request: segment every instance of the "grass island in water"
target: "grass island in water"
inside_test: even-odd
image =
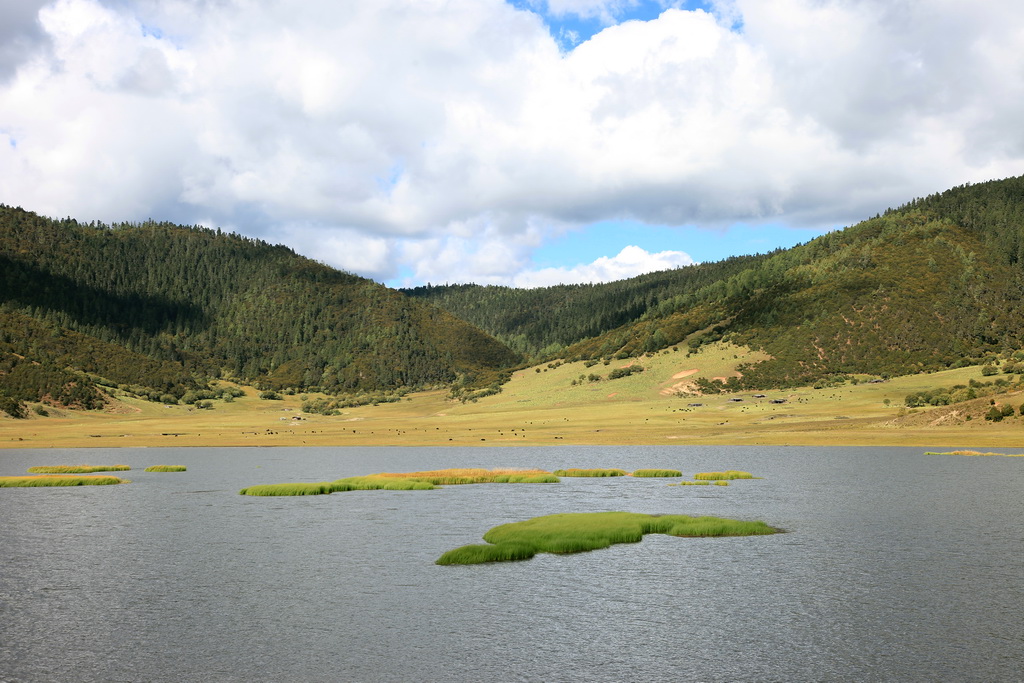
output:
[[[94,466],[82,465],[59,465],[55,466],[37,466],[28,468],[28,472],[34,474],[82,474],[111,471],[127,471],[131,469],[129,465]]]
[[[144,472],[182,472],[187,471],[186,466],[168,465],[156,465],[145,468]]]
[[[739,536],[772,534],[779,531],[760,521],[744,521],[713,517],[693,517],[685,515],[653,515],[625,512],[604,512],[600,513],[566,513],[549,515],[494,527],[482,537],[489,545],[471,544],[446,552],[435,563],[440,565],[475,564],[490,562],[526,560],[541,552],[565,554],[601,549],[614,544],[639,542],[646,533],[660,533],[683,537],[706,537]]]
[[[723,472],[710,472],[698,473],[693,476],[697,480],[720,481],[740,479],[752,479],[756,478],[751,473],[734,470],[727,470]]]
[[[115,476],[107,475],[87,475],[83,476],[43,474],[38,475],[16,476],[6,476],[0,477],[0,487],[44,487],[67,486],[106,485],[129,483],[129,481]]]
[[[638,469],[633,472],[631,476],[635,477],[648,478],[675,477],[682,477],[683,473],[679,470],[661,469]]]
[[[615,468],[603,469],[598,468],[594,469],[568,468],[570,469],[558,469],[553,472],[554,475],[560,477],[592,477],[596,478],[607,477],[618,477],[628,475],[625,470]]]
[[[430,490],[438,486],[483,483],[559,483],[559,478],[551,473],[543,470],[456,468],[452,469],[402,473],[382,473],[366,476],[344,478],[329,482],[301,483],[288,483],[252,486],[241,489],[240,494],[254,496],[291,496],[318,495],[357,490]]]

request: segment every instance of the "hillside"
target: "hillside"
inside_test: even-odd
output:
[[[523,354],[545,358],[558,357],[566,347],[635,321],[668,299],[682,292],[694,291],[729,278],[754,266],[770,255],[734,256],[723,261],[652,273],[612,283],[563,285],[530,289],[518,289],[504,286],[456,285],[432,285],[400,290],[408,296],[429,301],[482,328]]]
[[[386,391],[446,384],[458,379],[481,380],[518,360],[517,354],[478,329],[429,304],[414,301],[372,281],[338,271],[298,255],[286,248],[214,230],[161,223],[111,226],[45,219],[22,209],[0,206],[0,392],[7,403],[45,399],[54,404],[91,408],[104,402],[95,384],[120,385],[136,393],[181,398],[189,391],[202,392],[213,377],[231,378],[267,389],[315,389],[330,393]]]
[[[981,362],[988,354],[1021,347],[1024,342],[1024,270],[1024,176],[954,189],[914,201],[856,225],[784,251],[641,276],[622,283],[527,290],[468,287],[433,288],[409,292],[446,307],[512,344],[517,333],[527,337],[518,348],[573,360],[632,356],[682,344],[694,349],[721,338],[770,354],[771,360],[747,366],[731,386],[748,388],[812,384],[850,373],[897,375]],[[550,312],[536,324],[517,324],[525,312]],[[603,330],[581,329],[580,320],[605,325]],[[544,348],[557,341],[567,348]]]
[[[571,285],[527,290],[469,285],[419,288],[400,292],[300,256],[285,247],[205,228],[156,223],[111,226],[47,219],[17,208],[0,206],[0,411],[24,416],[28,403],[99,409],[114,391],[159,402],[202,405],[231,393],[211,383],[224,378],[268,391],[319,394],[314,412],[334,412],[346,406],[395,400],[409,390],[441,386],[463,400],[492,395],[522,359],[591,363],[631,358],[668,349],[695,352],[714,342],[731,343],[744,354],[735,372],[694,378],[702,393],[834,384],[852,375],[895,376],[980,365],[1024,348],[1024,176],[960,187],[927,197],[790,249],[682,268],[600,285]]]

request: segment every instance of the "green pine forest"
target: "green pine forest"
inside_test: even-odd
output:
[[[969,364],[1024,348],[1024,176],[960,187],[923,198],[793,248],[649,274],[613,283],[528,289],[470,285],[431,286],[399,291],[305,258],[287,248],[217,230],[153,222],[111,225],[45,218],[19,208],[0,205],[0,412],[22,414],[28,401],[90,410],[104,406],[113,387],[165,402],[215,397],[214,380],[229,379],[268,391],[319,391],[337,396],[389,395],[426,387],[497,388],[512,369],[536,361],[624,358],[683,344],[691,348],[722,339],[768,352],[772,359],[743,368],[743,377],[705,390],[782,387],[826,382],[855,373],[895,376]]]
[[[499,341],[437,307],[411,299],[370,280],[339,271],[300,256],[287,248],[215,230],[158,223],[110,226],[44,218],[18,208],[0,207],[0,391],[6,404],[43,400],[55,404],[94,409],[104,403],[102,386],[116,386],[168,402],[206,391],[214,378],[232,379],[269,390],[298,389],[340,393],[375,392],[447,385],[457,381],[494,381],[497,372],[522,360]]]
[[[1024,176],[957,188],[910,202],[853,226],[823,236],[794,248],[658,273],[603,285],[577,285],[528,290],[461,285],[417,288],[408,294],[433,302],[474,323],[525,354],[571,360],[634,356],[683,343],[691,348],[722,339],[768,352],[773,359],[747,368],[731,388],[768,388],[805,385],[853,373],[894,376],[982,362],[987,356],[1021,348],[1024,341]],[[609,323],[599,332],[588,325],[596,319]]]

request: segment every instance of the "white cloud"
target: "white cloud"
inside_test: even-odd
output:
[[[589,264],[582,264],[572,267],[547,268],[518,273],[509,284],[517,287],[530,288],[561,284],[610,282],[629,278],[645,273],[676,268],[695,264],[693,260],[686,252],[676,251],[664,251],[656,253],[650,253],[639,247],[631,245],[625,247],[615,257],[601,257]]]
[[[394,239],[380,237],[349,229],[324,230],[315,226],[299,224],[285,226],[277,238],[300,254],[343,270],[379,280],[388,279],[396,275],[394,262],[397,245]]]
[[[561,234],[566,231],[567,226],[525,218],[523,228],[517,231],[485,217],[454,224],[447,235],[425,239],[404,239],[399,241],[402,262],[408,264],[412,276],[405,285],[424,283],[466,283],[511,285],[517,274],[530,268],[530,253],[548,237]]]
[[[0,36],[29,47],[0,56],[0,200],[50,215],[106,220],[166,219],[189,223],[205,220],[273,241],[284,241],[312,256],[379,279],[410,271],[418,278],[507,282],[529,271],[531,250],[568,227],[616,217],[660,224],[717,226],[762,220],[812,226],[844,224],[950,185],[1024,173],[1024,17],[1013,0],[968,4],[946,0],[715,0],[716,13],[668,9],[656,20],[612,25],[564,54],[538,14],[495,0],[379,0],[374,2],[186,0],[57,0],[37,12],[34,4],[0,5]],[[617,17],[632,0],[548,0],[547,12],[604,17]]]

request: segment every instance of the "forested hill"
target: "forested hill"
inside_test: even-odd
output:
[[[846,373],[903,374],[981,361],[986,355],[1024,348],[1024,176],[957,188],[917,200],[853,226],[790,249],[650,274],[610,284],[562,286],[529,290],[477,286],[425,287],[403,293],[301,257],[287,248],[209,229],[160,223],[109,226],[47,219],[17,208],[0,206],[0,411],[16,412],[23,400],[90,408],[104,403],[97,384],[113,385],[158,400],[201,396],[213,377],[231,378],[270,390],[321,390],[331,393],[371,392],[447,384],[491,383],[523,357],[581,359],[634,356],[683,343],[692,348],[723,338],[767,352],[773,359],[744,369],[737,386],[760,387],[806,384]]]
[[[1024,338],[1024,176],[957,188],[917,200],[841,231],[837,231],[785,251],[652,274],[612,284],[519,290],[474,286],[412,289],[410,294],[434,301],[526,352],[537,352],[553,344],[566,344],[565,350],[546,349],[568,359],[631,356],[679,344],[698,345],[722,338],[767,351],[775,359],[746,369],[741,383],[751,387],[808,383],[843,373],[903,374],[980,360],[988,353],[1021,348]]]
[[[683,292],[696,290],[740,273],[765,259],[768,255],[732,257],[723,261],[657,272],[611,283],[567,285],[529,289],[519,289],[502,286],[458,285],[426,286],[401,290],[409,296],[432,302],[487,331],[517,351],[532,357],[556,357],[568,346],[635,321],[667,299]]]
[[[19,400],[36,400],[45,395],[55,402],[93,408],[98,400],[92,381],[129,385],[178,396],[222,375],[268,388],[321,389],[328,392],[370,391],[449,383],[459,377],[488,375],[519,360],[517,354],[478,329],[429,304],[409,299],[379,284],[311,261],[283,247],[210,229],[155,223],[110,226],[51,220],[17,208],[0,206],[0,394]]]

